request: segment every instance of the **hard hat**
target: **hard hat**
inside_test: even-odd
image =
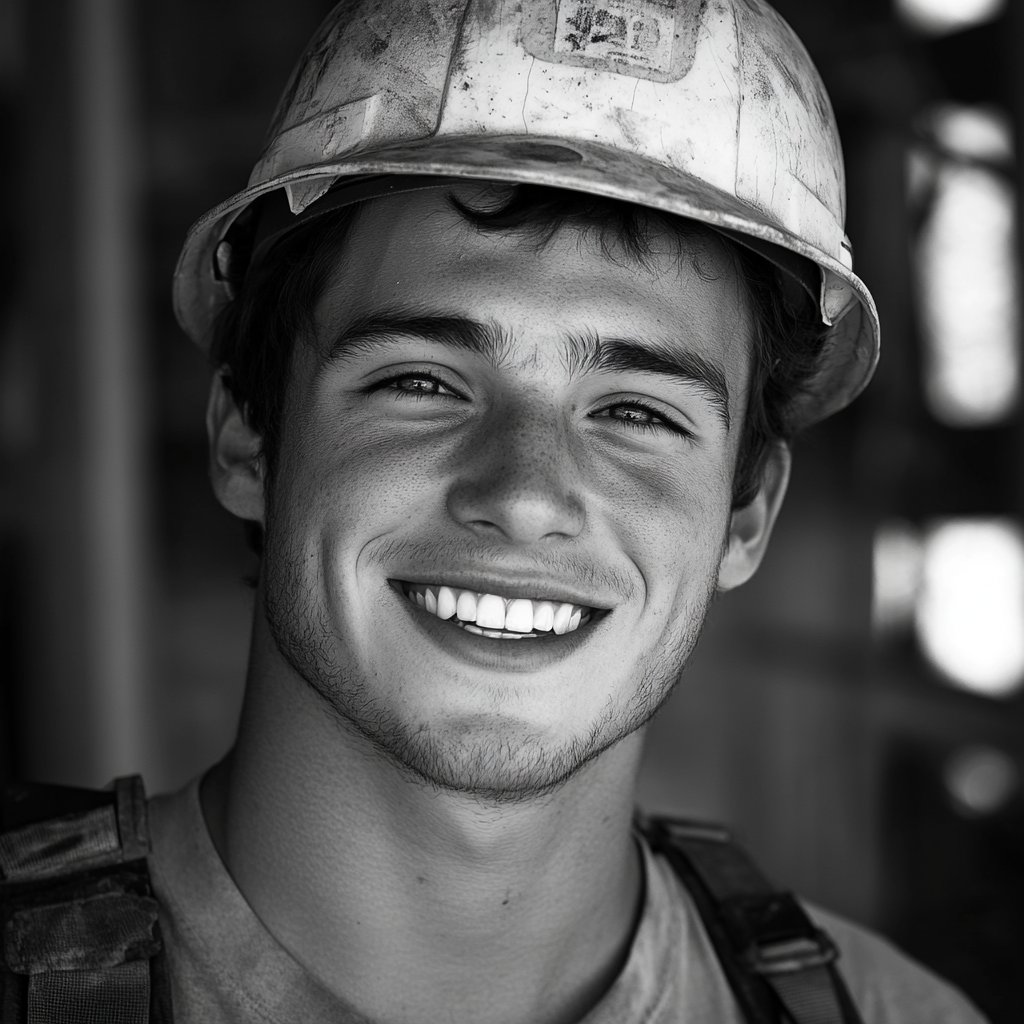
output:
[[[218,248],[234,221],[258,198],[283,188],[291,215],[300,216],[330,191],[327,207],[388,190],[374,185],[401,175],[539,183],[624,200],[703,222],[754,249],[791,274],[794,264],[810,267],[822,319],[830,328],[815,376],[790,411],[795,425],[812,423],[847,405],[867,384],[878,358],[879,325],[872,297],[852,269],[852,251],[845,233],[845,174],[835,118],[822,82],[803,46],[777,12],[760,0],[344,0],[329,14],[293,73],[272,122],[268,144],[244,189],[206,214],[190,229],[173,283],[176,315],[186,332],[204,349],[209,347],[213,322],[233,293],[218,264]]]

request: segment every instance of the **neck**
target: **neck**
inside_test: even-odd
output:
[[[311,689],[265,649],[272,643],[258,620],[239,738],[231,754],[204,780],[203,809],[215,845],[240,890],[269,931],[322,984],[367,1018],[389,1024],[472,1021],[476,1024],[560,1024],[579,1020],[607,989],[624,963],[641,901],[642,872],[631,830],[634,785],[642,747],[639,733],[618,743],[549,795],[515,802],[487,803],[472,795],[441,791],[396,766],[363,737],[343,726]]]

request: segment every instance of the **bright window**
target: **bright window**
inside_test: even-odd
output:
[[[931,112],[927,129],[935,148],[926,155],[915,153],[912,193],[927,194],[926,217],[916,244],[916,273],[924,346],[924,386],[929,409],[942,422],[955,427],[982,427],[998,423],[1014,413],[1020,388],[1018,269],[1015,190],[999,168],[1011,158],[1012,141],[1006,119],[986,108],[944,106]],[[927,189],[921,184],[922,172],[930,181]]]
[[[1005,9],[1005,0],[896,0],[896,9],[906,22],[925,33],[934,34],[945,34],[988,21],[998,16]]]
[[[921,581],[915,616],[918,637],[925,655],[950,682],[967,690],[990,696],[1004,696],[1016,691],[1024,680],[1024,542],[1015,523],[1003,519],[973,520],[948,520],[931,528],[925,537]]]

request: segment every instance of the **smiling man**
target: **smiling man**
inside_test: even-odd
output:
[[[345,753],[388,759],[441,789],[507,802],[543,796],[644,723],[667,695],[694,643],[713,590],[738,584],[754,569],[784,486],[785,455],[775,449],[762,494],[732,514],[732,482],[750,372],[752,317],[724,242],[678,239],[663,226],[644,262],[610,251],[572,222],[542,242],[520,228],[483,232],[467,214],[495,202],[494,190],[451,183],[366,202],[354,211],[315,310],[309,339],[293,355],[273,465],[255,460],[261,439],[219,383],[213,396],[214,486],[222,502],[237,515],[267,527],[263,580],[266,640],[257,663],[276,676],[306,681],[304,700],[328,709],[352,736]]]
[[[179,319],[217,367],[208,411],[213,489],[222,505],[245,522],[262,555],[246,695],[236,744],[225,760],[180,793],[150,801],[148,838],[139,787],[120,781],[111,802],[7,834],[0,855],[11,889],[3,1019],[167,1021],[237,1024],[244,1021],[518,1024],[968,1022],[981,1020],[960,996],[872,936],[774,891],[720,829],[634,819],[634,795],[646,725],[681,677],[713,596],[742,584],[757,570],[786,490],[792,433],[847,404],[868,381],[878,351],[878,322],[843,235],[843,171],[834,122],[817,74],[787,26],[760,0],[538,0],[341,3],[324,24],[291,80],[249,187],[201,219],[188,237],[174,286]]]

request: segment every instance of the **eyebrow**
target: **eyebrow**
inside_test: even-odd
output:
[[[588,373],[636,372],[652,374],[696,387],[708,398],[728,431],[730,427],[729,390],[723,369],[696,353],[675,350],[670,344],[623,338],[603,339],[594,332],[568,334],[563,339],[563,364],[571,378]],[[459,316],[442,316],[396,310],[379,312],[356,319],[334,340],[324,362],[336,361],[375,348],[382,343],[412,338],[470,352],[485,359],[496,369],[507,363],[513,344],[512,336],[498,324]]]
[[[656,342],[641,342],[635,339],[617,338],[602,339],[598,334],[570,334],[565,355],[565,366],[571,377],[590,372],[637,372],[653,374],[696,387],[708,398],[728,431],[731,423],[728,385],[723,369],[696,353],[677,350],[669,344]]]
[[[339,360],[358,353],[373,349],[381,343],[413,337],[444,346],[468,351],[482,357],[497,368],[507,361],[512,345],[511,336],[496,323],[488,323],[457,316],[439,316],[392,311],[386,311],[359,318],[346,328],[333,342],[327,354],[327,361]]]

